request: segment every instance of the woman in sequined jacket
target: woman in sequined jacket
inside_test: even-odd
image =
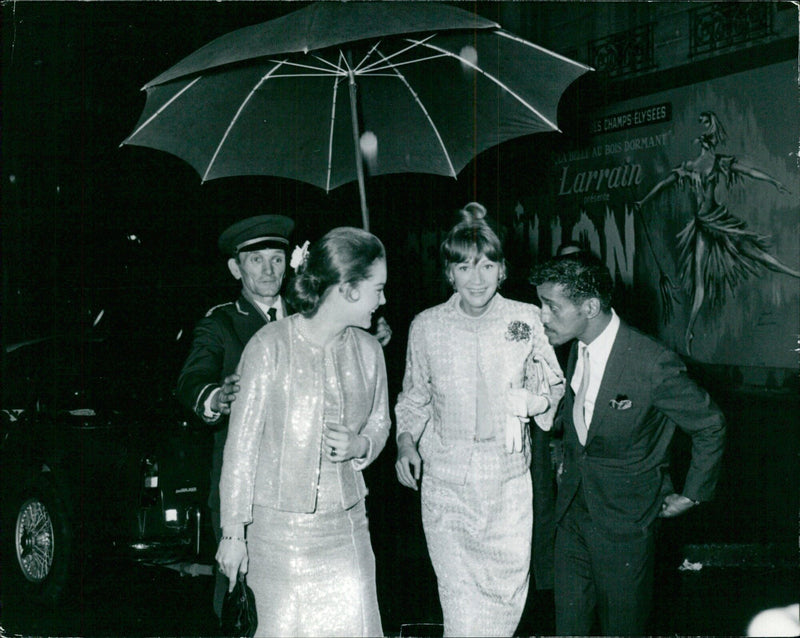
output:
[[[531,458],[529,420],[548,431],[564,389],[563,376],[553,350],[544,334],[538,307],[504,298],[496,291],[506,275],[501,242],[485,220],[485,208],[473,202],[462,211],[463,220],[450,231],[441,248],[446,275],[456,291],[448,301],[420,313],[411,324],[403,386],[396,405],[398,455],[396,469],[400,483],[415,490],[421,477],[422,521],[429,553],[436,573],[446,636],[511,636],[519,623],[528,592],[532,525]]]
[[[238,572],[244,572],[255,595],[258,618],[257,636],[382,636],[375,580],[375,561],[370,542],[365,505],[367,490],[361,471],[382,452],[390,427],[385,363],[380,343],[366,331],[377,308],[385,303],[386,263],[384,247],[376,237],[356,228],[333,229],[308,251],[292,255],[297,274],[290,284],[289,297],[300,313],[265,326],[248,342],[239,365],[241,391],[232,408],[220,483],[222,537],[216,557],[233,590]]]

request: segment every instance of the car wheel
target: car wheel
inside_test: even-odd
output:
[[[13,578],[18,581],[23,595],[38,602],[54,604],[60,600],[68,582],[73,551],[73,534],[66,507],[46,475],[41,475],[18,493],[10,527],[13,534],[11,558],[13,563]]]

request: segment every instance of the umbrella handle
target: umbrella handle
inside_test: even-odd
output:
[[[351,111],[351,119],[354,142],[356,169],[358,184],[362,215],[362,224],[364,230],[369,231],[369,214],[367,206],[365,190],[365,182],[362,157],[360,147],[359,132],[357,110],[356,89],[355,76],[352,69],[352,57],[349,50],[346,55],[349,69],[349,91]]]

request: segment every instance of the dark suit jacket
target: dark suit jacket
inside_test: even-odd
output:
[[[267,321],[263,314],[243,295],[236,301],[216,306],[208,311],[205,317],[198,322],[195,328],[190,352],[179,375],[177,393],[179,400],[205,422],[215,426],[209,505],[214,510],[219,510],[219,499],[218,486],[222,462],[222,456],[227,430],[227,416],[209,420],[204,415],[204,404],[211,392],[220,385],[225,377],[234,373],[246,343]],[[291,314],[291,310],[282,300],[285,317]]]
[[[705,391],[688,378],[686,369],[679,357],[653,339],[621,323],[605,369],[589,428],[585,447],[579,443],[572,418],[572,408],[575,396],[569,382],[575,372],[577,344],[571,350],[567,374],[567,388],[561,413],[564,429],[564,468],[556,505],[556,521],[561,520],[582,483],[587,506],[593,520],[609,534],[624,537],[640,536],[656,520],[664,495],[674,492],[669,473],[669,446],[677,425],[692,437],[692,458],[682,495],[696,501],[712,499],[718,478],[725,437],[724,417]],[[628,409],[620,409],[619,403],[630,402]]]

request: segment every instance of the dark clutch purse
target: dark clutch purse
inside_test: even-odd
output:
[[[224,636],[244,636],[251,638],[255,635],[258,622],[254,594],[246,583],[246,579],[244,573],[239,573],[235,587],[232,592],[226,592],[223,602],[221,617],[221,629]]]

